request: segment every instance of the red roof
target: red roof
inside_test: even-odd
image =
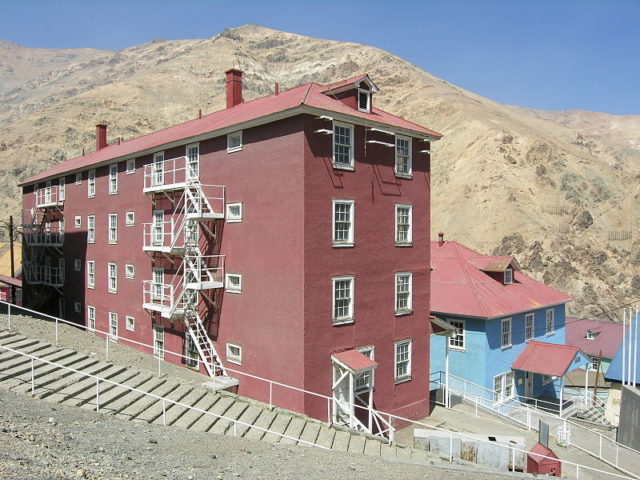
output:
[[[22,288],[22,280],[10,276],[4,275],[0,275],[0,282],[5,283],[9,285],[15,286],[19,288]]]
[[[566,373],[572,365],[575,358],[580,352],[579,348],[570,346],[534,341],[529,341],[524,349],[517,358],[512,365],[513,370],[527,371],[545,375],[560,377]]]
[[[566,338],[565,343],[579,348],[588,355],[595,356],[601,355],[606,358],[613,358],[622,340],[622,325],[617,323],[606,321],[589,320],[567,317],[565,326],[566,328]],[[591,339],[586,338],[586,331],[590,331],[595,334],[595,338]]]
[[[308,83],[289,90],[252,100],[202,117],[139,137],[119,144],[111,145],[83,156],[67,160],[26,180],[22,184],[33,183],[71,171],[84,169],[97,164],[126,157],[131,157],[140,152],[148,153],[172,142],[186,141],[192,137],[208,134],[237,125],[241,129],[243,123],[290,110],[291,115],[299,113],[298,107],[305,106],[320,110],[338,113],[411,131],[419,135],[439,138],[443,135],[429,129],[376,108],[372,108],[370,113],[358,111],[331,97],[322,93],[327,87],[314,83]]]
[[[550,457],[558,459],[558,456],[550,449],[542,444],[538,442],[530,451],[527,457],[531,460],[538,464],[545,464],[549,463],[554,464],[558,462],[546,457]]]
[[[507,259],[513,257],[496,257],[483,255],[454,241],[446,241],[441,247],[437,241],[431,243],[431,261],[433,270],[431,277],[431,312],[452,314],[484,318],[493,318],[537,309],[570,301],[570,297],[527,276],[518,271],[513,271],[513,284],[506,285],[481,270],[489,264],[493,264],[495,259]]]
[[[331,355],[333,358],[347,367],[355,373],[360,371],[372,369],[378,366],[377,362],[369,358],[357,350],[353,349]]]

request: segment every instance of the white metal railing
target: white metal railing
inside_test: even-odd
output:
[[[64,241],[64,233],[60,233],[23,231],[24,243],[29,246],[44,246],[59,247],[63,245]]]
[[[63,266],[54,267],[43,265],[31,265],[26,262],[24,270],[28,284],[40,284],[50,286],[59,287],[64,285],[65,270]]]
[[[30,367],[31,394],[35,394],[37,385],[36,380],[36,362],[47,365],[95,380],[95,406],[96,412],[100,412],[100,384],[104,384],[122,388],[131,392],[135,392],[141,395],[155,399],[162,403],[162,411],[163,425],[166,426],[166,404],[198,412],[227,422],[233,426],[233,434],[237,437],[237,426],[257,429],[266,433],[273,433],[282,438],[286,438],[307,445],[330,450],[330,448],[260,427],[235,419],[216,414],[193,406],[148,392],[96,375],[79,370],[4,346],[0,345],[0,350],[11,352],[29,359]],[[468,434],[450,431],[442,428],[395,415],[377,412],[381,415],[388,415],[390,424],[393,420],[410,424],[414,427],[419,427],[448,434],[449,438],[449,461],[453,462],[454,457],[453,448],[453,437],[471,440],[478,443],[490,444],[494,448],[507,448],[512,458],[512,465],[516,465],[515,458],[516,452],[527,455],[528,451],[518,448],[514,445],[505,445],[487,440],[483,440]],[[576,479],[581,479],[580,473],[585,471],[598,474],[598,478],[611,478],[630,479],[639,477],[616,474],[565,460],[561,460],[565,474],[567,465],[575,468]],[[544,458],[557,461],[557,458],[536,454],[536,458]],[[353,405],[358,409],[358,405]]]
[[[191,255],[184,256],[185,288],[199,290],[213,288],[221,288],[224,284],[224,265],[225,255],[211,255],[205,256]]]
[[[602,433],[543,409],[527,404],[521,404],[514,399],[503,402],[497,402],[483,394],[474,393],[468,388],[466,390],[454,388],[450,374],[449,389],[449,394],[462,398],[475,408],[475,416],[481,410],[509,419],[513,423],[529,430],[538,430],[538,420],[542,420],[550,426],[550,435],[557,436],[553,432],[571,430],[571,445],[630,475],[634,475],[640,460],[640,452],[619,443]],[[438,386],[446,391],[446,382],[441,379],[443,372],[433,372],[430,376],[430,382],[432,386]],[[479,385],[466,382],[477,388],[491,391]]]
[[[44,208],[56,206],[63,205],[64,201],[64,188],[61,189],[59,185],[52,185],[40,188],[35,191],[35,202],[36,208]]]

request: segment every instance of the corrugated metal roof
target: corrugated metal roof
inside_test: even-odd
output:
[[[597,356],[601,354],[604,358],[613,358],[622,340],[622,324],[606,321],[589,320],[567,317],[566,322],[566,344],[578,347],[587,354],[593,356]],[[595,334],[595,338],[591,339],[586,338],[587,331],[591,331]]]
[[[347,367],[355,373],[361,371],[372,369],[378,366],[377,362],[369,358],[357,350],[353,349],[337,353],[331,356]]]
[[[431,277],[431,312],[486,318],[494,318],[537,309],[570,301],[570,297],[519,272],[514,271],[512,284],[506,285],[480,270],[477,265],[482,263],[485,256],[454,241],[446,241],[441,247],[437,241],[431,244],[431,264],[433,269]]]
[[[325,87],[312,82],[288,90],[256,99],[183,123],[117,144],[111,145],[81,157],[69,159],[24,181],[22,185],[33,183],[73,171],[85,169],[104,162],[134,156],[139,152],[154,150],[161,150],[163,146],[176,142],[207,134],[215,134],[217,130],[227,129],[236,125],[241,128],[243,123],[289,111],[294,115],[296,107],[305,106],[316,109],[338,113],[407,130],[436,139],[443,136],[439,133],[376,108],[372,108],[371,113],[360,112],[329,96],[322,93]]]
[[[510,266],[515,270],[519,271],[521,269],[516,259],[512,256],[483,256],[470,259],[469,261],[478,268],[483,271],[490,272],[504,272],[506,268]]]
[[[15,286],[19,288],[22,288],[22,280],[5,275],[0,275],[0,282]]]
[[[512,369],[559,377],[564,376],[573,364],[580,352],[579,348],[570,346],[534,341],[529,341],[524,349],[517,358],[512,365]]]
[[[625,368],[625,380],[629,380],[634,381],[634,377],[633,372],[636,372],[635,383],[640,385],[640,355],[635,355],[635,363],[633,354],[636,343],[640,350],[640,335],[637,331],[634,335],[632,331],[627,324],[625,338],[625,352],[627,356],[627,360],[626,365],[631,367],[631,376]],[[622,382],[623,346],[623,342],[621,341],[617,350],[605,375],[605,379]],[[629,361],[629,353],[631,350],[631,361]],[[640,325],[640,317],[638,322]]]

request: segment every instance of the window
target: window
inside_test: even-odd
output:
[[[599,371],[601,361],[599,357],[595,356],[591,357],[591,370],[594,371]]]
[[[355,378],[355,390],[358,391],[368,390],[372,389],[374,385],[373,382],[374,378],[373,377],[374,371],[373,369],[357,374]],[[374,346],[363,347],[357,348],[357,350],[369,359],[374,360]]]
[[[455,332],[452,336],[448,338],[449,348],[457,350],[465,350],[465,322],[462,320],[448,320],[449,324],[455,327]]]
[[[242,131],[231,133],[227,135],[227,153],[229,153],[237,151],[242,150],[243,146],[242,139]]]
[[[198,367],[198,360],[199,354],[197,350],[196,346],[190,334],[187,331],[185,334],[185,351],[184,355],[185,357],[184,361],[187,366],[192,367]]]
[[[412,340],[404,340],[395,343],[395,382],[397,383],[411,379],[411,348]]]
[[[358,110],[363,112],[370,113],[370,102],[371,96],[369,91],[361,89],[358,89]]]
[[[153,268],[152,296],[152,301],[160,302],[164,302],[164,269],[162,268],[155,267]]]
[[[128,331],[135,331],[135,318],[132,316],[126,316],[126,321],[125,326]]]
[[[108,263],[108,289],[109,293],[117,293],[117,265],[114,263]]]
[[[535,315],[532,313],[525,315],[525,341],[534,339],[535,335]]]
[[[239,274],[227,273],[226,276],[225,286],[225,290],[230,293],[242,293],[242,276]]]
[[[74,271],[81,271],[81,267],[82,263],[81,259],[74,259]]]
[[[65,228],[65,223],[64,218],[60,218],[58,222],[58,230],[60,234],[64,234]]]
[[[58,197],[59,202],[63,202],[65,199],[66,190],[65,185],[65,179],[66,178],[62,177],[59,180],[59,199]]]
[[[75,301],[74,304],[74,312],[77,313],[81,313],[82,310],[82,306],[81,302]]]
[[[511,330],[511,318],[501,319],[501,346],[503,349],[512,347]]]
[[[164,152],[159,152],[154,154],[153,159],[152,186],[159,186],[164,184]]]
[[[228,362],[240,365],[242,364],[242,346],[236,344],[228,343],[226,345],[226,354]]]
[[[197,179],[199,176],[199,144],[186,145],[187,169],[187,178],[192,179]]]
[[[334,122],[333,143],[333,167],[352,169],[354,168],[353,141],[353,126],[336,122]]]
[[[333,200],[333,246],[354,246],[354,201],[350,200]]]
[[[58,317],[64,319],[65,317],[65,299],[60,297],[58,299]]]
[[[135,159],[128,159],[126,162],[126,174],[131,174],[135,173]]]
[[[396,245],[407,246],[411,245],[412,241],[412,205],[406,205],[396,204],[395,209],[395,241]]]
[[[395,311],[396,315],[400,315],[410,313],[412,312],[412,273],[409,272],[395,273]]]
[[[118,314],[113,312],[109,312],[109,336],[110,340],[114,340],[114,341],[118,339]]]
[[[88,197],[94,197],[96,193],[96,173],[95,169],[88,171]]]
[[[164,235],[164,210],[153,210],[153,235],[152,237],[153,245],[158,246],[163,245]]]
[[[81,172],[77,172],[75,175],[75,184],[80,185],[82,181],[82,174]]]
[[[226,205],[226,222],[231,223],[236,223],[242,221],[243,211],[243,203],[230,203]]]
[[[546,335],[553,335],[554,333],[554,311],[553,309],[549,309],[547,310],[546,311]]]
[[[506,268],[504,272],[504,283],[505,285],[509,285],[513,283],[513,272],[512,268]]]
[[[333,324],[339,324],[353,322],[354,320],[354,277],[349,276],[347,277],[335,277],[332,279],[333,283]]]
[[[95,215],[91,215],[87,217],[87,239],[88,243],[95,243]]]
[[[87,306],[87,327],[89,331],[94,331],[96,326],[95,317],[95,307],[91,306]]]
[[[95,261],[91,260],[87,261],[87,287],[90,288],[95,288]]]
[[[135,223],[135,212],[133,211],[127,211],[125,215],[125,225],[128,226],[133,226]]]
[[[514,390],[513,386],[514,382],[513,370],[505,373],[498,375],[494,377],[494,401],[501,402],[514,397]]]
[[[82,217],[79,215],[78,215],[74,217],[74,225],[76,229],[81,228],[82,226]]]
[[[126,264],[125,267],[125,277],[129,279],[133,279],[135,276],[135,266],[132,264]]]
[[[117,178],[118,170],[118,164],[111,164],[109,167],[109,194],[116,194],[118,189],[118,176]]]
[[[411,138],[400,136],[396,136],[395,155],[395,173],[399,176],[411,176],[412,172],[412,164],[411,147],[412,143]]]
[[[164,327],[160,325],[154,325],[154,356],[157,358],[164,359]]]
[[[108,217],[109,225],[109,230],[108,239],[110,244],[114,244],[117,243],[117,214],[109,214],[109,219]]]

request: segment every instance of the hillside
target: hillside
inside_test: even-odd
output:
[[[445,138],[433,146],[433,235],[442,229],[448,239],[455,239],[481,251],[515,254],[526,272],[576,297],[569,309],[573,315],[594,315],[640,297],[640,243],[636,235],[640,221],[640,116],[618,116],[588,112],[547,112],[500,104],[450,84],[385,51],[362,45],[315,39],[250,25],[226,31],[209,39],[170,41],[160,40],[115,52],[91,50],[71,51],[28,49],[0,41],[1,82],[0,95],[0,211],[3,216],[20,212],[18,182],[51,165],[94,148],[94,124],[108,121],[111,142],[118,136],[127,139],[195,117],[200,108],[205,114],[223,108],[224,70],[235,64],[245,71],[245,100],[272,92],[275,81],[284,89],[309,81],[327,83],[367,71],[382,90],[374,99],[378,106],[446,134]],[[27,57],[33,69],[23,66]]]

